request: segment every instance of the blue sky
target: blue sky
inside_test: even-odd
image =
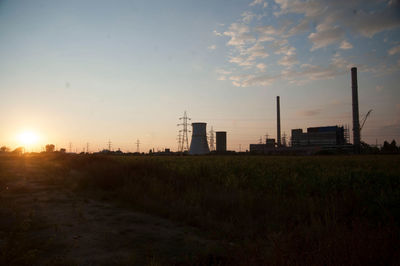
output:
[[[105,148],[109,138],[113,143],[113,149],[136,151],[135,140],[140,139],[142,152],[150,149],[177,148],[178,119],[186,109],[193,121],[203,121],[216,130],[228,131],[228,148],[238,150],[240,144],[243,150],[267,133],[271,137],[276,137],[275,116],[275,96],[281,95],[282,130],[289,136],[292,128],[306,128],[312,126],[351,124],[351,111],[350,68],[355,65],[359,71],[360,114],[364,114],[370,109],[374,109],[363,130],[361,139],[372,144],[394,139],[400,143],[399,71],[400,67],[400,6],[398,1],[367,1],[355,0],[345,1],[257,0],[253,1],[0,1],[0,99],[1,144],[13,147],[20,145],[15,137],[24,130],[34,130],[40,137],[39,144],[30,148],[38,150],[46,143],[53,143],[60,147],[67,147],[70,141],[79,152],[89,142],[91,151]]]

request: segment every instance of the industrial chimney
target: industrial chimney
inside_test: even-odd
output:
[[[360,130],[359,117],[358,96],[358,90],[357,73],[357,69],[358,68],[355,67],[351,68],[352,88],[352,100],[353,130],[353,143],[356,154],[360,152]]]
[[[199,154],[206,154],[210,152],[208,145],[207,139],[206,128],[206,123],[192,123],[192,136],[189,153],[190,154],[194,155]]]
[[[281,145],[281,133],[280,116],[280,98],[281,97],[277,96],[277,146],[280,147]]]

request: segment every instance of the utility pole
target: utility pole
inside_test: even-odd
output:
[[[72,153],[72,144],[73,143],[69,142],[69,153]]]
[[[265,135],[265,142],[267,145],[268,138],[269,136],[267,132]]]
[[[259,142],[258,144],[262,144],[262,137],[260,135]]]
[[[184,113],[183,117],[180,117],[179,120],[182,120],[182,123],[176,125],[178,126],[182,126],[182,129],[178,131],[182,133],[182,134],[181,145],[180,143],[179,151],[182,152],[189,150],[188,139],[188,132],[190,132],[188,129],[189,122],[188,121],[192,119],[190,117],[189,119],[185,110]]]
[[[210,151],[214,151],[215,150],[214,141],[214,133],[215,133],[212,126],[211,125],[211,130],[209,132],[209,137],[210,147]]]
[[[138,138],[136,142],[137,143],[135,143],[137,147],[137,153],[140,153],[140,148],[139,150],[140,142]]]

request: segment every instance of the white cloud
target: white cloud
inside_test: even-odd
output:
[[[245,53],[249,55],[249,60],[251,60],[251,61],[257,58],[264,58],[269,56],[269,55],[265,50],[264,45],[263,47],[260,43],[256,43],[255,45],[247,49]]]
[[[310,110],[301,110],[297,112],[298,115],[305,116],[315,116],[320,114],[322,110],[320,109],[312,109]]]
[[[308,37],[313,44],[311,51],[328,46],[329,45],[338,42],[344,38],[344,32],[341,28],[337,26],[332,27],[324,24],[321,24],[317,26],[317,32],[313,33],[311,33]]]
[[[257,69],[259,69],[259,71],[264,72],[265,72],[267,66],[265,65],[267,64],[261,63],[260,63],[256,65]]]
[[[223,36],[223,34],[219,32],[218,33],[215,29],[213,32],[216,36]]]
[[[400,53],[400,45],[398,46],[392,47],[389,51],[388,49],[388,54],[390,55],[394,55],[398,53]]]
[[[211,50],[215,50],[217,48],[216,45],[211,45],[207,47],[209,48],[207,49]]]
[[[231,37],[227,44],[233,46],[241,46],[247,43],[251,43],[256,41],[256,38],[251,34],[250,33],[250,28],[246,25],[238,23],[232,23],[228,30],[224,32],[224,35],[227,36]]]
[[[293,27],[288,31],[288,35],[290,36],[306,32],[308,32],[310,28],[310,21],[307,19],[302,19],[297,25]]]
[[[223,69],[216,69],[216,73],[223,75],[228,75],[232,73],[233,72]]]
[[[229,62],[232,63],[236,64],[240,66],[247,67],[251,66],[255,63],[251,60],[250,60],[247,58],[239,56],[232,56],[231,58],[230,56]]]
[[[243,22],[248,23],[250,23],[252,19],[256,17],[256,15],[250,11],[244,11],[246,12],[242,13],[242,16],[241,14]]]
[[[353,48],[352,44],[348,42],[345,40],[344,40],[341,42],[340,49],[342,49],[344,50],[351,49]]]
[[[296,55],[284,55],[278,62],[278,64],[289,68],[293,66],[294,65],[299,63],[297,59]]]
[[[254,0],[251,4],[250,2],[250,6],[254,6],[258,4],[262,4],[263,2],[263,0]]]

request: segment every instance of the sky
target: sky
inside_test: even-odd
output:
[[[228,150],[249,150],[249,143],[258,143],[260,137],[276,138],[276,96],[280,95],[282,132],[290,138],[291,129],[335,125],[352,125],[351,87],[350,68],[358,67],[359,105],[361,120],[369,110],[373,109],[361,133],[362,140],[371,144],[382,144],[384,140],[400,142],[400,2],[381,0],[273,0],[136,1],[42,0],[13,1],[1,0],[0,8],[0,146],[5,145],[13,149],[22,145],[18,135],[29,130],[38,136],[38,141],[26,148],[32,151],[41,151],[46,144],[55,144],[57,149],[72,147],[73,151],[82,152],[88,142],[90,152],[107,148],[107,142],[111,140],[113,150],[136,151],[136,140],[140,142],[140,151],[172,149],[177,150],[178,123],[185,109],[192,122],[207,122],[207,130],[227,131]]]

